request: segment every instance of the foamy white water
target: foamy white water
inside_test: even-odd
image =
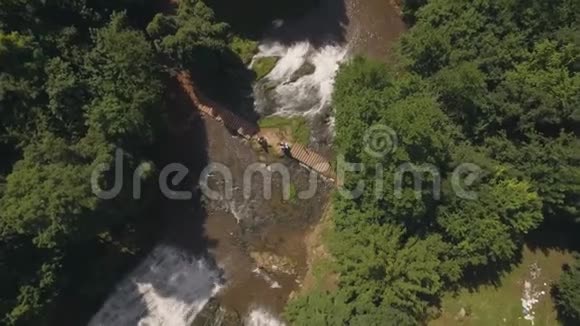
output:
[[[189,326],[211,297],[215,295],[221,287],[218,272],[209,267],[205,260],[196,258],[189,254],[177,248],[166,246],[159,246],[153,250],[145,260],[124,280],[120,283],[115,291],[91,320],[88,326],[125,326],[130,325],[153,326]]]
[[[338,45],[327,45],[317,48],[306,42],[300,42],[287,46],[276,43],[264,43],[259,46],[259,52],[254,59],[262,57],[279,57],[279,61],[270,73],[256,85],[256,110],[262,114],[272,114],[288,116],[299,115],[310,117],[320,113],[327,113],[330,104],[334,83],[334,79],[340,63],[347,58],[347,47]],[[305,64],[311,64],[314,68],[314,72],[295,79],[294,74]]]
[[[264,279],[270,286],[270,288],[274,289],[281,288],[281,285],[276,281],[271,278],[268,274],[263,271],[258,267],[256,267],[252,272],[257,275]]]
[[[285,326],[285,323],[278,319],[273,315],[267,311],[263,309],[258,308],[251,311],[245,320],[244,324],[247,326]]]

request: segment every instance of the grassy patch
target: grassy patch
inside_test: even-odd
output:
[[[261,79],[269,73],[275,66],[279,59],[278,57],[260,57],[262,58],[257,58],[254,62],[252,66],[252,68],[256,75],[256,80],[260,80]]]
[[[504,325],[515,325],[530,326],[531,322],[523,318],[521,298],[524,288],[524,281],[530,281],[540,291],[545,292],[534,307],[535,315],[535,326],[558,325],[556,312],[550,293],[550,285],[559,279],[562,265],[571,261],[571,254],[553,250],[533,252],[525,248],[523,254],[522,262],[501,278],[501,283],[498,287],[491,285],[480,286],[476,291],[462,290],[455,294],[446,295],[442,301],[442,315],[437,319],[429,323],[430,326],[444,326],[467,325],[471,326]],[[533,281],[530,275],[530,266],[535,263],[541,270],[539,277]],[[462,308],[469,314],[460,320],[458,315]]]
[[[315,227],[313,231],[308,234],[305,239],[305,243],[307,248],[307,254],[308,270],[305,276],[302,287],[299,291],[299,295],[306,295],[314,291],[333,291],[337,289],[338,277],[336,272],[337,268],[336,263],[328,250],[327,246],[334,232],[331,214],[332,214],[332,209],[329,204],[325,209],[322,218]]]
[[[303,77],[314,73],[316,69],[314,65],[308,62],[305,62],[299,69],[294,72],[289,81],[290,82],[294,82]]]
[[[236,36],[232,40],[230,44],[230,48],[236,53],[237,53],[243,63],[246,65],[250,63],[253,57],[258,51],[258,42],[247,39],[244,39]]]
[[[299,116],[291,117],[271,116],[260,120],[259,123],[260,128],[267,129],[278,129],[288,134],[292,141],[305,145],[309,144],[310,134],[310,129],[308,123],[305,118]]]
[[[297,199],[298,199],[296,186],[295,186],[293,182],[290,183],[289,196],[289,201],[292,203],[296,203]]]

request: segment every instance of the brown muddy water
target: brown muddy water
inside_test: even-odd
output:
[[[402,20],[400,14],[400,9],[397,0],[353,0],[349,1],[345,1],[349,20],[346,37],[353,54],[366,56],[381,61],[387,61],[392,50],[394,42],[405,32],[407,27]]]
[[[332,185],[314,175],[315,195],[309,199],[298,199],[294,194],[287,200],[283,199],[282,188],[283,184],[282,179],[278,174],[274,174],[272,180],[272,199],[265,199],[263,181],[259,172],[253,174],[250,196],[243,196],[244,174],[256,162],[280,163],[287,168],[291,177],[288,186],[298,192],[310,188],[310,172],[289,159],[278,159],[267,154],[257,152],[245,141],[233,136],[218,123],[206,118],[205,126],[208,136],[208,156],[211,162],[220,162],[232,170],[234,194],[232,200],[206,200],[207,218],[205,225],[205,233],[210,242],[215,241],[215,245],[209,247],[209,251],[223,270],[227,284],[217,297],[220,303],[243,314],[256,307],[266,307],[274,313],[280,313],[289,294],[297,288],[305,272],[305,259],[306,255],[303,238],[311,225],[315,224],[321,215]],[[224,184],[222,176],[217,174],[209,179],[209,188],[218,189]]]

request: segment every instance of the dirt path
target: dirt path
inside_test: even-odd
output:
[[[332,230],[332,207],[329,203],[324,210],[324,214],[319,223],[312,228],[305,238],[305,242],[307,257],[306,259],[308,268],[298,295],[304,295],[315,289],[326,290],[331,291],[336,289],[338,281],[338,275],[332,274],[332,269],[333,259],[328,250],[325,244],[326,239]]]

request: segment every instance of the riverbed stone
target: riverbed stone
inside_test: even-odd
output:
[[[279,256],[273,253],[267,252],[251,252],[250,256],[255,260],[258,267],[272,273],[279,272],[287,274],[292,275],[296,274],[296,263],[291,259],[287,257]]]
[[[210,301],[206,304],[202,310],[196,317],[194,321],[191,326],[241,326],[243,325],[242,319],[237,311],[225,308],[219,304],[219,302],[215,299],[210,299]]]

